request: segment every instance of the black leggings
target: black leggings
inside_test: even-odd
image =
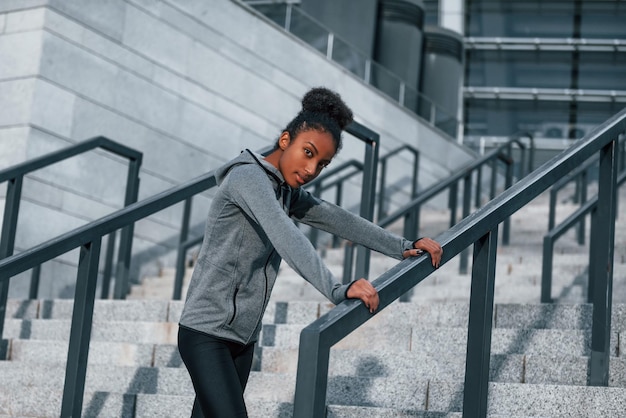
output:
[[[254,351],[254,344],[244,345],[210,336],[206,334],[188,329],[183,327],[179,327],[178,340],[178,346],[181,357],[190,375],[196,395],[192,412],[192,417],[223,418],[247,417],[247,413],[243,395],[251,368]]]

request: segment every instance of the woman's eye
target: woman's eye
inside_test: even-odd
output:
[[[305,153],[307,156],[312,157],[313,155],[313,154],[309,149],[305,149]]]

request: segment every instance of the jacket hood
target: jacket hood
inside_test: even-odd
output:
[[[215,173],[216,182],[218,186],[221,184],[231,169],[237,166],[247,164],[256,164],[263,168],[270,178],[274,179],[278,185],[282,185],[284,182],[284,178],[278,169],[264,159],[263,155],[259,154],[248,149],[246,149],[238,156],[216,170]]]

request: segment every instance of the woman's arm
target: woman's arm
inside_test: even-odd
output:
[[[399,259],[420,255],[415,250],[427,251],[431,256],[434,267],[439,267],[442,253],[441,246],[435,241],[429,238],[422,238],[416,241],[411,241],[395,234],[369,221],[338,206],[320,199],[301,189],[296,189],[292,199],[292,216],[299,221],[312,227],[320,229],[394,258]]]

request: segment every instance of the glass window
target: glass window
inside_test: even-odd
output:
[[[468,50],[466,59],[467,69],[466,85],[485,87],[491,86],[496,87],[545,88],[570,88],[572,57],[572,52],[481,50]]]
[[[573,36],[574,12],[574,6],[575,2],[571,1],[511,0],[507,1],[481,0],[467,0],[466,7],[467,18],[466,27],[467,36],[492,37],[568,37]]]

